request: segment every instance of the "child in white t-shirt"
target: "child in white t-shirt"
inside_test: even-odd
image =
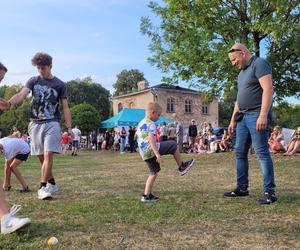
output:
[[[23,177],[17,168],[22,162],[22,161],[26,161],[30,153],[30,149],[28,145],[23,139],[10,137],[5,137],[1,139],[0,140],[0,149],[3,153],[5,157],[6,161],[5,162],[4,175],[3,190],[8,192],[11,188],[10,182],[11,178],[11,172],[14,173],[14,174],[20,183],[22,187],[18,190],[21,192],[29,192],[30,190]]]

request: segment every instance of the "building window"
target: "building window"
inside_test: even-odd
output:
[[[175,99],[173,97],[169,97],[167,100],[167,112],[175,112],[174,103],[175,105]]]
[[[187,113],[191,113],[192,111],[192,101],[188,99],[186,99],[185,102],[185,112]]]
[[[208,114],[209,112],[209,104],[207,102],[203,102],[202,105],[202,114]]]
[[[118,112],[122,111],[123,107],[122,103],[119,103],[118,106]]]

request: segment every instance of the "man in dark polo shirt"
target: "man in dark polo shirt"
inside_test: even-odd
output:
[[[273,164],[268,148],[268,142],[269,126],[271,118],[271,111],[273,91],[272,76],[272,70],[268,62],[261,58],[252,55],[248,49],[242,44],[236,43],[229,51],[228,55],[231,62],[240,72],[238,76],[238,94],[230,124],[228,129],[229,133],[233,134],[236,128],[236,159],[237,185],[235,189],[229,192],[224,193],[224,197],[237,197],[249,195],[248,186],[249,186],[248,175],[249,164],[248,163],[248,153],[251,143],[253,147],[260,163],[263,177],[264,196],[258,201],[260,205],[270,204],[276,201],[275,190],[275,182]]]

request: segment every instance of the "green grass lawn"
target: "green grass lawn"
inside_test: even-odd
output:
[[[140,201],[148,171],[146,166],[137,153],[121,155],[117,153],[84,151],[77,157],[57,155],[55,159],[54,173],[60,189],[52,201],[41,201],[36,198],[40,172],[37,159],[32,157],[20,168],[33,192],[24,194],[14,191],[6,192],[9,205],[14,203],[22,205],[22,209],[17,216],[29,216],[32,220],[31,226],[17,233],[0,236],[0,249],[47,249],[47,239],[55,235],[59,240],[58,244],[50,249],[300,249],[300,155],[286,158],[281,155],[274,155],[278,202],[269,206],[258,206],[257,199],[262,195],[262,182],[258,163],[254,155],[250,155],[250,196],[236,199],[232,198],[223,198],[223,192],[234,188],[235,182],[234,154],[230,153],[195,155],[196,163],[188,174],[181,177],[171,156],[164,156],[164,162],[153,192],[161,198],[157,203],[145,204]],[[13,191],[17,188],[18,184],[13,176]],[[0,165],[5,162],[1,156]],[[186,160],[190,155],[184,154]]]

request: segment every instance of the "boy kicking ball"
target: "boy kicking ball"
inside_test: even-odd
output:
[[[10,182],[11,180],[11,172],[14,174],[21,185],[20,192],[28,192],[30,191],[28,186],[25,181],[25,180],[17,168],[23,161],[26,161],[29,155],[30,151],[30,149],[27,143],[23,140],[18,138],[9,137],[5,137],[1,139],[0,140],[0,149],[3,153],[5,157],[6,161],[5,160],[4,177],[3,190],[8,192],[11,188]]]
[[[158,143],[156,140],[156,127],[155,123],[161,115],[162,109],[160,105],[156,103],[149,103],[147,107],[146,113],[146,117],[140,122],[137,129],[138,143],[139,151],[142,158],[146,163],[149,169],[150,173],[147,179],[144,193],[141,199],[142,202],[154,202],[159,200],[159,198],[152,194],[152,189],[156,178],[160,169],[160,165],[162,162],[162,155],[172,154],[178,166],[179,172],[183,175],[187,173],[193,165],[194,161],[193,159],[183,162],[176,142],[174,141],[165,141]]]

